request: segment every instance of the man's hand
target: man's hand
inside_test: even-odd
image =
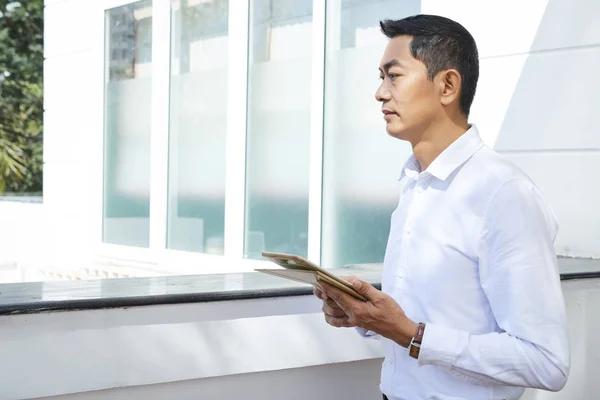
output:
[[[330,325],[336,327],[355,327],[355,325],[351,324],[349,320],[349,317],[341,307],[321,289],[317,287],[314,287],[313,292],[314,295],[323,301],[322,311],[324,312],[326,322]]]
[[[374,332],[394,341],[402,346],[407,347],[419,326],[408,318],[398,303],[391,297],[376,289],[369,284],[355,277],[349,277],[345,280],[351,283],[355,290],[366,298],[366,302],[356,299],[343,291],[323,281],[319,281],[316,288],[313,292],[321,299],[325,296],[323,309],[327,322],[333,326],[353,327],[357,326]]]

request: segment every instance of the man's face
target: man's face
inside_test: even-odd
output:
[[[439,94],[436,88],[436,80],[432,81],[428,79],[428,74],[426,66],[411,55],[410,46],[412,36],[398,36],[390,40],[383,55],[380,66],[380,75],[382,82],[376,93],[376,99],[382,103],[382,112],[387,123],[386,128],[388,134],[399,139],[410,141],[414,145],[420,140],[423,133],[435,119],[436,115],[441,109]]]

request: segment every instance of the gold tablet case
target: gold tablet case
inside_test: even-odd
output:
[[[256,271],[303,283],[306,283],[315,286],[318,279],[330,284],[360,300],[365,301],[367,300],[355,290],[350,283],[343,279],[307,260],[299,256],[290,254],[269,252],[262,252],[262,256],[284,268],[285,269],[254,269]]]

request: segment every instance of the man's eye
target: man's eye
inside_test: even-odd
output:
[[[399,74],[389,73],[386,75],[389,76],[392,80],[402,75]],[[384,80],[386,78],[382,75],[380,75],[379,78],[380,80]]]

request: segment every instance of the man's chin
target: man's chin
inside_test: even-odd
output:
[[[389,136],[402,140],[407,140],[408,135],[406,130],[401,128],[388,125],[386,128],[386,132],[387,132]]]

